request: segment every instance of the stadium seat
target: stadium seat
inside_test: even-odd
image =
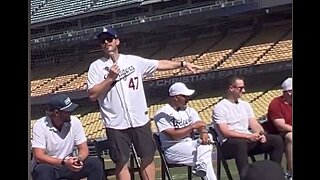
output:
[[[190,166],[182,164],[171,164],[166,161],[164,153],[161,147],[161,142],[158,133],[153,133],[153,137],[156,144],[157,149],[159,153],[161,160],[161,179],[164,180],[166,179],[166,175],[165,177],[166,174],[169,180],[170,180],[174,179],[172,177],[169,169],[171,168],[182,167],[187,167],[187,174],[188,178],[186,179],[191,180],[192,178],[192,166]],[[202,177],[201,179],[203,179]]]
[[[222,152],[220,144],[217,142],[219,142],[217,136],[218,138],[218,135],[215,129],[211,126],[210,125],[209,130],[213,137],[213,142],[214,140],[217,150],[217,180],[220,180],[221,178],[221,161],[223,165],[227,176],[229,180],[233,180],[229,167],[227,163],[227,159],[228,160],[233,158],[226,158],[223,156],[223,152]],[[256,154],[249,154],[249,156],[252,162],[255,162],[256,160],[254,156],[254,155],[258,155]],[[264,153],[264,158],[267,159],[266,153],[265,155]]]
[[[103,167],[105,171],[106,178],[109,176],[115,175],[115,168],[107,168],[105,167],[105,163],[103,155],[105,155],[109,148],[110,147],[108,139],[103,139],[105,140],[96,140],[88,141],[89,152],[89,156],[97,156],[103,163]],[[133,144],[131,147],[130,164],[129,168],[131,179],[133,180],[135,179],[134,174],[135,172],[139,172],[140,178],[141,180],[142,178],[140,171],[140,165],[138,161],[138,157],[137,156]],[[137,167],[135,167],[135,162],[136,164]]]

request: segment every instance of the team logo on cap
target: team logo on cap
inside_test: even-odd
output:
[[[71,103],[71,101],[69,97],[68,98],[64,100],[65,105],[67,105]]]

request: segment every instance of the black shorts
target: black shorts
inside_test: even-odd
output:
[[[151,125],[150,121],[144,125],[140,127],[129,128],[127,129],[121,130],[109,128],[106,128],[106,132],[110,145],[109,151],[110,157],[114,163],[124,163],[128,162],[130,155],[131,150],[130,147],[132,143],[133,143],[138,156],[141,158],[149,158],[153,159],[155,154],[156,149],[155,144],[152,137]]]

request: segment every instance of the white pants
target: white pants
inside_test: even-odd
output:
[[[164,153],[168,163],[177,164],[183,164],[191,166],[193,166],[199,163],[205,163],[207,167],[206,174],[206,179],[209,180],[215,180],[217,179],[212,165],[212,160],[216,160],[217,155],[216,152],[212,152],[213,146],[214,145],[202,145],[197,142],[197,140],[193,140],[190,138],[188,138],[174,145],[167,149]]]

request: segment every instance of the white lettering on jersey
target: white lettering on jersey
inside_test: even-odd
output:
[[[133,73],[135,72],[135,68],[132,66],[126,68],[121,70],[119,74],[117,79],[115,80],[118,81],[119,81],[123,79],[126,81],[128,76]],[[105,80],[107,78],[107,74],[105,74],[104,77]],[[105,70],[109,71],[109,69],[107,67],[103,69],[105,69]]]
[[[118,77],[119,77],[119,81],[120,80],[124,79],[126,82],[127,77],[131,74],[135,72],[135,68],[133,66],[129,66],[131,67],[128,67],[122,70],[121,71]]]
[[[173,117],[173,118],[170,119],[170,123],[171,121],[175,129],[176,128],[181,128],[186,126],[189,125],[192,120],[191,121],[191,117],[190,117],[186,119],[185,118],[177,119]]]

